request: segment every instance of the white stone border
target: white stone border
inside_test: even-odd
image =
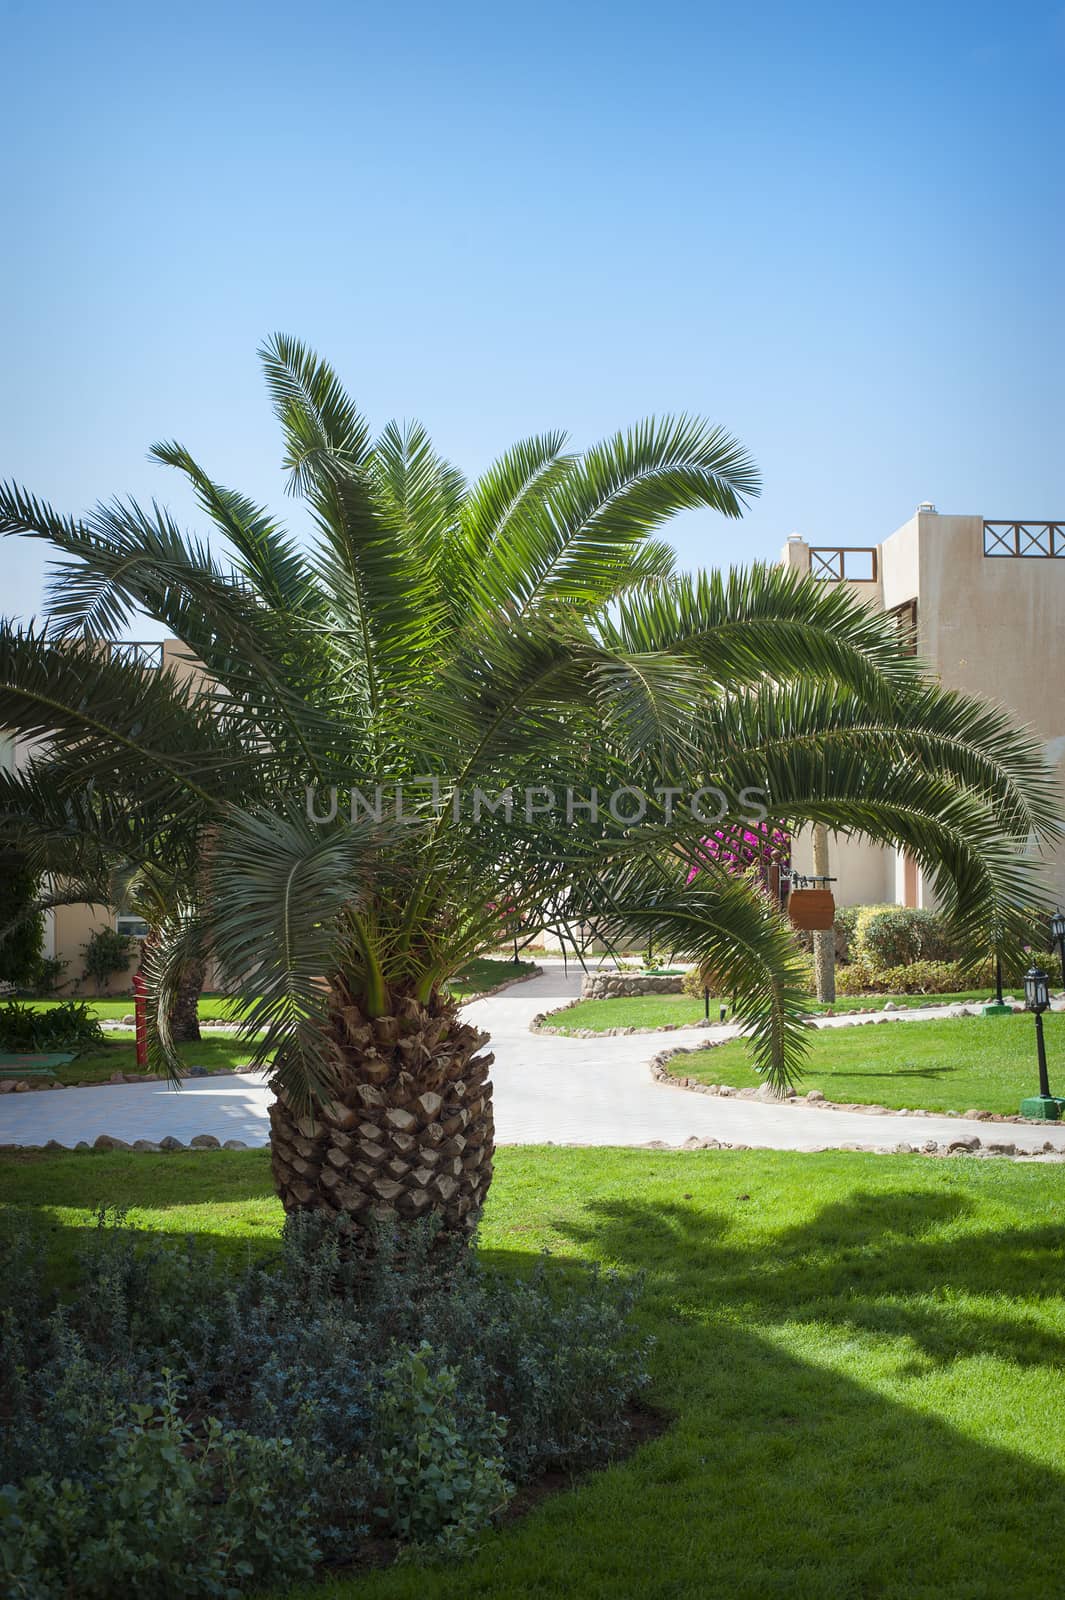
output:
[[[589,1028],[569,1030],[550,1026],[550,1019],[589,1002],[586,996],[578,996],[552,1011],[536,1014],[529,1025],[530,1031],[537,1034],[574,1038],[592,1038],[658,1034],[667,1032],[701,1030],[722,1025],[711,1019],[701,1018],[685,1023],[668,1023],[645,1027],[630,1026],[604,1029]],[[958,1011],[959,1007],[979,1007],[987,1002],[962,1001],[944,1002],[928,1005],[897,1005],[889,995],[885,1005],[834,1013],[809,1013],[812,1025],[816,1027],[819,1019],[829,1019],[855,1026],[879,1020],[890,1021],[902,1017],[911,1010],[926,1010],[941,1016],[979,1014],[972,1010]],[[1013,1006],[1014,1011],[1023,1012],[1024,1006]],[[859,1022],[849,1023],[849,1018],[863,1019]],[[726,1041],[707,1041],[714,1044]]]
[[[42,1145],[0,1145],[0,1156],[25,1153],[33,1154],[46,1153],[58,1154],[108,1152],[157,1154],[186,1153],[222,1149],[228,1151],[259,1149],[269,1152],[269,1146],[250,1146],[239,1139],[228,1139],[223,1143],[214,1135],[208,1133],[192,1136],[187,1145],[173,1136],[167,1136],[157,1142],[140,1138],[130,1143],[119,1138],[104,1134],[97,1137],[92,1145],[83,1140],[71,1147],[53,1139]]]
[[[793,1089],[780,1094],[765,1083],[756,1088],[738,1089],[729,1085],[706,1084],[695,1078],[678,1076],[666,1065],[682,1055],[700,1054],[735,1040],[711,1040],[697,1047],[676,1047],[659,1052],[650,1059],[649,1068],[652,1078],[666,1087],[712,1096],[769,1102],[779,1105],[802,1105],[809,1108],[869,1115],[943,1119],[951,1115],[947,1112],[910,1108],[897,1110],[877,1104],[839,1103],[827,1100],[822,1091],[814,1089],[801,1096]],[[991,1141],[985,1146],[977,1135],[951,1140],[945,1145],[934,1139],[925,1140],[920,1147],[901,1142],[892,1147],[846,1143],[833,1148],[889,1153],[940,1156],[959,1153],[1006,1157],[1049,1158],[1065,1162],[1065,1153],[1048,1140],[1041,1151],[1030,1151],[1008,1141]],[[1039,1127],[1047,1124],[1017,1115],[996,1114],[974,1108],[959,1115],[960,1120]],[[721,1141],[688,1141],[689,1148],[723,1147],[750,1148],[746,1146],[727,1146]]]

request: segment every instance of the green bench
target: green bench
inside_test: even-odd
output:
[[[24,1053],[0,1053],[0,1077],[16,1077],[20,1079],[36,1076],[56,1076],[56,1069],[67,1064],[75,1059],[74,1053],[47,1053],[28,1052]]]

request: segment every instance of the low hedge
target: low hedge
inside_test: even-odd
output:
[[[625,1406],[646,1380],[647,1346],[630,1325],[634,1287],[584,1270],[516,1277],[485,1269],[469,1246],[443,1248],[427,1226],[379,1234],[372,1257],[346,1258],[340,1234],[316,1216],[288,1220],[277,1266],[225,1272],[203,1247],[127,1232],[119,1214],[101,1212],[73,1290],[60,1301],[41,1286],[40,1241],[26,1224],[4,1234],[0,1250],[0,1592],[14,1600],[139,1600],[141,1596],[228,1597],[295,1584],[326,1564],[347,1565],[381,1553],[381,1539],[407,1558],[463,1554],[504,1508],[517,1485],[550,1468],[579,1469],[606,1460],[625,1440]]]
[[[864,994],[951,994],[979,988],[990,988],[994,982],[994,967],[990,961],[973,966],[957,961],[920,960],[890,968],[874,968],[859,959],[836,971],[836,990],[842,997]],[[1052,987],[1061,987],[1062,981],[1061,959],[1046,952],[1026,952],[1022,958],[1026,964],[1041,967],[1048,973]],[[1023,987],[1023,976],[1015,976],[1005,987],[1019,993]]]

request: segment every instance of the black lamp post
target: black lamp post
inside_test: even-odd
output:
[[[981,1009],[984,1016],[1007,1016],[1012,1015],[1012,1008],[1005,1003],[1003,997],[1002,967],[1000,954],[995,954],[995,984],[996,994],[995,999],[983,1005]]]
[[[1021,1115],[1039,1120],[1056,1121],[1061,1119],[1065,1101],[1050,1094],[1043,1023],[1043,1013],[1050,1007],[1049,980],[1046,972],[1034,966],[1027,971],[1024,979],[1026,1006],[1035,1016],[1040,1095],[1022,1100]]]
[[[1065,912],[1058,908],[1049,920],[1051,940],[1057,944],[1059,953],[1062,963],[1062,971],[1063,983],[1065,983]]]
[[[1049,986],[1047,973],[1033,966],[1025,975],[1025,991],[1027,1008],[1035,1014],[1040,1090],[1041,1097],[1050,1098],[1042,1014],[1049,1008]]]

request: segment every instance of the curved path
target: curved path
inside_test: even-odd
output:
[[[822,1110],[801,1103],[787,1105],[695,1094],[655,1082],[649,1073],[649,1059],[663,1048],[736,1035],[734,1026],[595,1038],[530,1034],[529,1024],[535,1014],[556,1008],[579,994],[580,971],[571,967],[567,976],[560,962],[546,962],[543,975],[468,1006],[468,1015],[493,1036],[497,1142],[639,1146],[656,1140],[675,1147],[693,1136],[768,1148],[813,1150],[853,1144],[871,1147],[978,1136],[1013,1143],[1020,1149],[1040,1151],[1046,1140],[1065,1153],[1065,1127],[980,1123],[944,1116],[922,1117]],[[43,1144],[52,1139],[67,1146],[105,1134],[128,1141],[172,1136],[184,1142],[203,1133],[256,1145],[267,1144],[269,1093],[261,1077],[249,1075],[188,1080],[179,1092],[160,1084],[119,1085],[0,1097],[0,1144]],[[930,1013],[903,1011],[881,1026],[903,1026]],[[842,1017],[824,1025],[848,1025]]]

